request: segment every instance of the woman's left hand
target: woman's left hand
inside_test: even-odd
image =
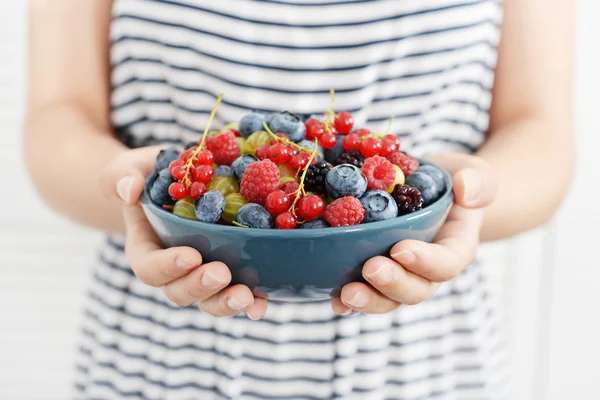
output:
[[[484,214],[484,208],[492,203],[496,196],[497,189],[495,180],[487,163],[478,157],[455,153],[437,155],[428,159],[452,173],[455,198],[454,203],[445,223],[432,243],[427,243],[415,240],[405,240],[397,243],[390,251],[390,258],[379,256],[368,260],[363,267],[362,275],[371,285],[355,282],[345,285],[342,289],[340,297],[333,298],[332,308],[337,314],[348,315],[354,311],[372,314],[386,313],[396,309],[403,304],[412,305],[417,304],[432,297],[441,283],[452,279],[471,263],[475,257],[479,243],[479,236]]]

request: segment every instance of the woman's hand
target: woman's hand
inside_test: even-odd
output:
[[[266,311],[267,304],[265,299],[255,297],[249,288],[243,285],[227,286],[231,280],[231,274],[226,265],[220,262],[202,263],[202,255],[196,250],[189,247],[162,248],[161,242],[150,225],[139,203],[139,199],[144,188],[145,177],[153,170],[155,159],[160,147],[147,147],[124,152],[110,163],[101,177],[101,184],[105,195],[121,202],[123,206],[123,213],[126,229],[126,241],[125,250],[132,269],[138,278],[147,285],[163,288],[168,298],[178,305],[183,307],[197,303],[201,310],[218,317],[233,316],[243,312],[253,319],[261,319]]]
[[[362,275],[371,285],[355,282],[344,286],[339,297],[334,298],[332,305],[334,311],[339,314],[346,315],[356,311],[364,313],[385,313],[398,308],[402,304],[414,305],[432,297],[441,283],[453,279],[474,260],[479,243],[479,236],[484,214],[484,208],[494,201],[497,189],[495,180],[488,165],[478,157],[461,154],[448,153],[430,157],[431,161],[448,170],[453,176],[455,202],[444,225],[432,243],[410,240],[401,241],[392,248],[390,254],[391,258],[375,257],[367,261],[363,268]]]

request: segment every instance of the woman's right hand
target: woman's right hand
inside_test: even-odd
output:
[[[266,299],[255,297],[247,286],[241,285],[228,286],[231,280],[231,274],[227,266],[220,262],[202,263],[202,256],[198,251],[190,247],[178,247],[163,249],[161,242],[148,221],[139,203],[147,175],[152,172],[156,157],[161,147],[145,147],[140,149],[128,150],[109,163],[101,178],[102,189],[107,196],[120,202],[122,206],[126,232],[125,252],[134,273],[145,284],[155,287],[162,287],[168,298],[179,306],[185,307],[196,303],[201,310],[217,317],[233,316],[244,312],[252,319],[256,320],[262,318],[266,311],[267,304]]]

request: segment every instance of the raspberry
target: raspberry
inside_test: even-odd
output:
[[[310,166],[307,171],[306,176],[304,181],[306,190],[312,192],[322,195],[326,193],[325,177],[330,170],[331,170],[331,166],[326,162],[322,161],[318,161]]]
[[[326,207],[324,215],[324,218],[332,227],[359,225],[365,216],[365,211],[361,203],[357,198],[348,196],[337,199]]]
[[[396,152],[387,157],[387,158],[391,163],[400,167],[406,177],[412,174],[419,166],[419,162],[414,158],[402,152]]]
[[[399,215],[403,215],[411,213],[419,210],[423,208],[424,201],[420,191],[416,188],[406,185],[397,185],[392,193],[392,197],[395,199],[398,206],[399,211]]]
[[[231,165],[233,161],[241,155],[240,148],[236,136],[232,131],[227,131],[216,136],[208,137],[206,141],[207,148],[213,153],[215,163],[219,165]]]
[[[390,189],[396,178],[396,171],[393,164],[382,156],[375,156],[367,159],[361,169],[361,170],[367,179],[367,188],[370,190],[381,190],[386,191]]]
[[[247,201],[263,205],[267,196],[272,192],[278,189],[280,185],[280,173],[277,165],[268,159],[249,164],[241,179],[240,188],[240,193]]]
[[[364,165],[365,158],[359,151],[355,150],[351,150],[341,154],[335,161],[335,165],[346,164],[350,164],[360,168]]]

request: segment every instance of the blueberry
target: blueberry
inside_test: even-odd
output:
[[[380,221],[394,218],[398,216],[398,207],[396,202],[390,194],[381,190],[371,190],[373,191],[368,191],[359,199],[366,212],[365,216],[362,222],[364,223]]]
[[[211,190],[202,195],[195,203],[195,213],[198,220],[202,222],[211,223],[216,223],[221,217],[226,205],[226,201],[223,195],[219,192],[215,190]]]
[[[233,171],[231,167],[225,165],[221,165],[216,168],[214,173],[214,177],[223,176],[229,177],[233,177]]]
[[[428,175],[433,178],[438,188],[440,195],[446,191],[446,186],[444,174],[437,168],[431,165],[422,165],[414,172],[422,172]]]
[[[158,153],[155,164],[155,171],[160,171],[168,167],[171,162],[178,159],[180,155],[180,152],[178,148],[174,146],[162,150]]]
[[[243,174],[248,166],[249,165],[254,162],[256,162],[259,160],[257,158],[251,155],[243,155],[234,160],[231,166],[233,176],[236,180],[240,181]]]
[[[150,197],[152,201],[156,204],[160,206],[167,204],[175,204],[175,202],[168,193],[168,188],[174,181],[168,169],[169,168],[163,168],[159,173],[157,177],[153,183],[150,189]]]
[[[353,196],[359,198],[364,194],[367,188],[367,182],[366,178],[359,168],[349,164],[341,164],[331,169],[325,179],[327,191],[333,199],[336,199],[347,196]]]
[[[274,227],[274,222],[273,218],[265,208],[255,203],[248,203],[240,208],[236,214],[235,221],[240,224],[251,228],[260,229],[270,229]]]
[[[256,112],[254,112],[245,116],[240,120],[239,127],[239,132],[241,133],[242,137],[246,138],[255,132],[263,130],[263,122],[266,118],[264,114]]]
[[[300,225],[298,225],[298,229],[315,229],[326,228],[330,227],[330,224],[325,221],[326,220],[320,219],[314,219],[316,220],[307,221]]]
[[[406,179],[405,183],[410,186],[416,188],[420,191],[423,198],[425,207],[435,202],[439,197],[439,191],[434,179],[426,173],[422,172],[414,172],[413,174],[409,175]]]
[[[287,134],[291,140],[295,142],[299,142],[305,138],[306,134],[306,129],[304,124],[299,117],[291,113],[287,112],[283,112],[272,118],[269,123],[269,128],[275,133],[279,133],[279,132]]]
[[[315,145],[314,141],[310,141],[305,139],[298,142],[298,145],[302,147],[307,148],[309,152],[313,151],[315,147]],[[322,155],[324,154],[324,150],[321,146],[317,145],[317,153],[314,158],[319,159],[319,160],[323,158]]]
[[[333,164],[338,157],[344,152],[343,143],[344,136],[338,136],[336,140],[336,144],[333,148],[324,150],[324,154],[325,160]]]
[[[185,148],[186,150],[191,148],[195,146],[198,146],[199,142],[197,141],[190,141],[192,142],[188,142],[185,146]]]

